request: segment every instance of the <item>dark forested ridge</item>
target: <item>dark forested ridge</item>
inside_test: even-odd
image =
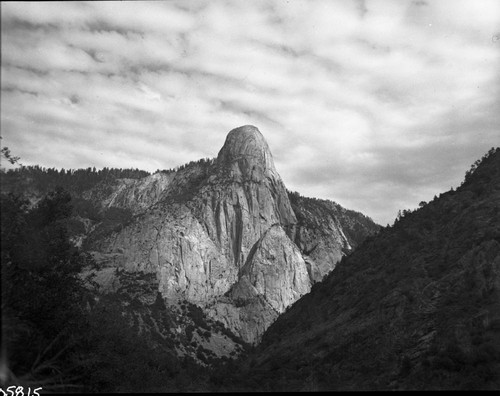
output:
[[[384,228],[376,236],[370,237],[351,255],[343,259],[324,281],[314,285],[311,292],[298,301],[269,328],[259,346],[241,365],[237,374],[226,372],[222,389],[285,390],[468,389],[500,389],[500,149],[493,149],[468,171],[464,183],[455,191],[446,192],[415,211],[405,211],[393,226]]]

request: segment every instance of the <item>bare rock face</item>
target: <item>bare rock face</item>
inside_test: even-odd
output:
[[[168,189],[176,173],[168,174],[158,173],[141,179],[116,179],[111,182],[101,183],[96,187],[84,193],[83,198],[96,202],[104,209],[111,207],[117,207],[125,209],[129,209],[134,213],[142,212],[158,201],[161,197],[163,192]]]
[[[275,225],[270,228],[256,244],[241,271],[239,281],[232,289],[231,296],[234,300],[247,300],[260,295],[266,303],[276,312],[281,313],[288,306],[310,290],[311,284],[305,262],[299,250],[291,241],[279,225]]]
[[[267,143],[259,130],[255,126],[247,125],[234,129],[229,132],[224,145],[219,153],[217,160],[218,172],[224,174],[228,174],[231,179],[238,182],[249,181],[259,182],[265,177],[276,180],[280,178],[276,171],[270,150]]]
[[[258,341],[263,333],[286,308],[309,291],[311,287],[311,282],[305,262],[299,250],[288,237],[281,226],[275,225],[268,230],[254,246],[240,272],[238,281],[234,284],[229,293],[229,303],[223,299],[217,301],[209,310],[209,315],[224,321],[227,327],[234,329],[241,337],[249,342],[254,343]]]
[[[334,202],[326,200],[303,197],[296,193],[289,193],[290,202],[297,218],[297,223],[291,231],[291,238],[299,248],[308,266],[308,270],[311,278],[314,282],[319,281],[334,268],[343,256],[353,251],[366,236],[377,232],[379,228],[372,220],[360,213],[342,207]]]
[[[93,248],[113,258],[115,266],[122,267],[128,271],[139,271],[156,274],[162,296],[168,300],[186,300],[203,308],[206,314],[219,321],[247,342],[256,343],[270,324],[290,305],[310,290],[312,284],[331,268],[342,255],[342,250],[335,245],[333,253],[324,248],[329,259],[321,260],[321,248],[311,257],[304,253],[304,248],[315,236],[309,229],[299,226],[285,187],[275,168],[269,147],[259,130],[253,126],[245,126],[231,130],[215,161],[201,165],[194,164],[160,181],[165,186],[161,192],[149,185],[150,196],[141,198],[138,194],[141,184],[135,185],[128,193],[124,190],[114,195],[114,203],[122,196],[127,197],[119,200],[125,205],[136,197],[140,202],[150,202],[149,208],[136,216],[132,223],[96,242]],[[338,236],[339,246],[349,243]]]
[[[252,247],[272,225],[279,224],[286,227],[297,222],[287,196],[286,189],[275,169],[271,153],[267,144],[258,129],[252,126],[245,126],[232,130],[228,135],[226,141],[216,160],[214,174],[210,176],[207,182],[188,205],[210,236],[220,247],[227,258],[239,269],[244,263]]]

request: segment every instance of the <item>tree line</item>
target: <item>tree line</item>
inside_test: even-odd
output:
[[[35,188],[42,193],[47,193],[51,190],[55,189],[56,186],[60,186],[69,191],[75,193],[79,193],[91,188],[100,182],[110,179],[121,178],[126,178],[139,179],[150,175],[150,173],[142,170],[129,168],[129,169],[108,168],[98,169],[89,167],[85,169],[65,169],[47,168],[36,165],[32,166],[24,166],[6,171],[2,173],[2,182],[9,184],[18,184],[20,189],[24,187],[23,181],[28,180],[30,186]]]

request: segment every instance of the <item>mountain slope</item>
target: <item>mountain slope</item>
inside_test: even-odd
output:
[[[492,150],[458,189],[442,194],[415,212],[408,212],[392,226],[369,238],[351,255],[343,259],[325,281],[315,284],[310,293],[298,301],[267,330],[261,343],[237,375],[227,380],[225,384],[237,384],[237,389],[284,390],[362,390],[393,389],[500,389],[500,149]]]
[[[350,250],[341,222],[357,225],[359,233],[349,241],[356,243],[369,234],[376,232],[377,226],[365,217],[362,221],[339,207],[328,209],[331,222],[322,231],[323,244],[312,256],[302,248],[310,242],[304,242],[310,235],[305,236],[307,226],[297,221],[296,212],[304,218],[300,201],[292,207],[284,184],[276,170],[268,144],[258,129],[252,126],[244,126],[230,131],[216,159],[202,164],[195,163],[171,175],[163,176],[164,189],[156,194],[158,189],[145,186],[142,180],[127,182],[134,189],[112,187],[108,197],[101,193],[89,192],[87,198],[97,197],[108,206],[110,202],[120,203],[121,207],[132,211],[136,215],[128,221],[103,230],[96,228],[87,241],[88,248],[113,258],[115,265],[130,271],[142,271],[156,274],[163,297],[170,302],[185,300],[201,306],[207,315],[221,322],[246,342],[257,343],[265,329],[292,303],[310,290],[312,284],[332,269],[343,254]],[[141,186],[141,191],[154,191],[148,196],[147,205],[137,204],[138,211],[130,206],[139,195],[134,192]]]
[[[174,322],[178,322],[182,304],[195,304],[203,309],[204,320],[222,324],[245,342],[257,343],[265,330],[287,307],[310,290],[311,286],[331,271],[342,257],[350,252],[368,235],[376,233],[379,227],[362,214],[347,210],[332,202],[301,197],[298,193],[288,193],[275,167],[269,146],[257,128],[247,125],[230,131],[216,159],[203,159],[166,171],[159,171],[152,175],[136,169],[68,170],[45,169],[35,166],[2,173],[2,192],[25,192],[33,204],[52,188],[60,184],[72,194],[73,215],[68,221],[69,233],[75,245],[91,252],[98,265],[88,270],[93,273],[103,295],[119,301],[131,322],[155,322],[151,308],[155,295],[145,290],[141,308],[135,303],[139,316],[131,312],[130,302],[136,298],[120,291],[123,278],[130,287],[141,287],[142,277],[147,277],[165,300]],[[182,332],[187,329],[187,322],[179,325]],[[231,341],[230,349],[241,350]],[[163,328],[157,334],[163,337]]]

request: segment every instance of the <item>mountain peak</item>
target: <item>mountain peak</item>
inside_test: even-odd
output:
[[[228,135],[231,134],[254,134],[256,133],[261,135],[261,134],[258,128],[252,125],[245,125],[233,129],[230,131]]]
[[[275,168],[273,158],[266,140],[257,127],[250,125],[246,125],[231,130],[228,134],[224,145],[218,155],[217,161],[218,165],[231,171],[233,177],[244,179],[253,179],[260,176],[279,178]]]

